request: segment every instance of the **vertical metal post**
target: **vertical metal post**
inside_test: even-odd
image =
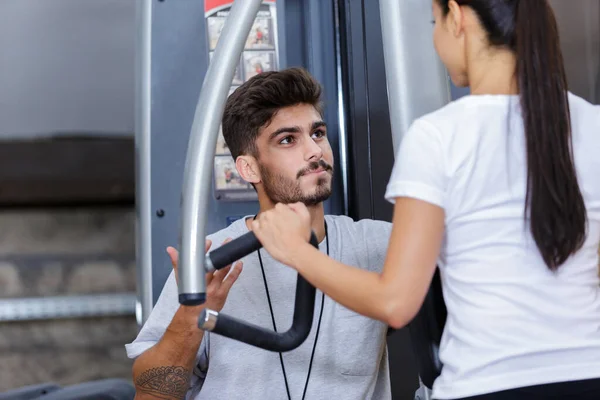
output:
[[[346,123],[345,94],[343,84],[341,31],[340,10],[339,0],[334,0],[333,5],[334,9],[335,41],[335,53],[337,81],[336,82],[338,91],[337,93],[339,133],[339,148],[341,176],[342,178],[343,214],[348,216],[349,210],[348,170],[348,155],[347,130]]]
[[[430,22],[432,18],[431,2],[422,0],[380,0],[380,13],[389,107],[394,153],[396,154],[404,134],[416,118],[442,107],[451,100],[449,81],[446,71],[435,51],[433,44],[433,28]],[[422,384],[415,395],[416,399],[429,400],[432,392]]]
[[[433,44],[433,27],[430,22],[432,18],[431,2],[422,0],[380,0],[380,8],[388,97],[394,149],[395,154],[403,135],[415,119],[445,105],[451,100],[449,83],[446,71],[435,51]]]
[[[179,281],[179,303],[185,305],[197,305],[205,302],[205,256],[204,251],[206,216],[211,185],[215,149],[218,131],[230,86],[243,49],[262,0],[239,0],[234,2],[221,34],[212,60],[206,74],[195,113],[188,146],[185,166],[182,197],[180,260],[178,273]]]
[[[146,321],[153,307],[152,276],[151,193],[151,98],[151,45],[152,5],[151,0],[137,0],[136,5],[137,32],[136,43],[136,73],[135,82],[136,86],[135,131],[136,185],[136,237],[137,281],[138,301],[136,309],[137,322],[140,326]]]

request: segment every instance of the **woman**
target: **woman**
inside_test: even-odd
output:
[[[306,209],[302,204],[282,205],[260,215],[253,223],[254,233],[274,258],[292,267],[332,299],[357,312],[400,328],[409,323],[421,306],[437,264],[440,268],[448,316],[439,354],[444,367],[434,386],[434,399],[522,399],[553,398],[600,399],[600,293],[597,250],[600,239],[600,109],[568,92],[554,15],[546,0],[433,0],[435,47],[456,86],[469,86],[471,94],[415,121],[403,139],[385,197],[395,204],[392,235],[382,275],[337,263],[307,244],[310,229]]]

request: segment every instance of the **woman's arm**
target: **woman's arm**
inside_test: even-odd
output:
[[[310,218],[304,205],[298,204],[287,206],[278,205],[275,209],[263,214],[255,224],[253,230],[265,248],[273,257],[295,269],[314,286],[339,303],[356,312],[382,321],[395,328],[403,327],[416,315],[425,297],[435,270],[444,232],[444,209],[427,202],[410,198],[402,197],[395,200],[393,226],[386,258],[382,274],[367,271],[340,263],[327,256],[308,244],[305,239],[310,228]]]

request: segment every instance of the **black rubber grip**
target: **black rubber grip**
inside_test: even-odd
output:
[[[211,332],[258,347],[267,350],[277,352],[286,352],[294,349],[301,345],[307,338],[311,330],[314,313],[315,297],[315,288],[311,285],[302,277],[298,275],[296,290],[296,299],[292,325],[288,331],[279,333],[258,326],[220,313],[215,326]],[[204,320],[204,314],[200,316],[200,320]]]
[[[309,335],[313,321],[316,289],[298,273],[297,278],[293,321],[289,330],[285,332],[277,332],[222,314],[218,314],[215,325],[211,332],[261,348],[276,352],[284,352],[292,350],[301,345]],[[317,239],[313,231],[310,242],[314,247],[319,248]],[[204,310],[198,321],[204,321],[208,310]],[[247,234],[227,244],[231,244],[249,235]],[[249,246],[250,239],[244,238],[245,246]],[[231,263],[228,258],[226,262]]]
[[[206,300],[206,294],[204,293],[190,293],[186,294],[179,294],[179,302],[181,305],[190,306],[194,306],[203,304]]]
[[[261,248],[262,246],[253,232],[249,232],[223,245],[208,254],[209,257],[213,266],[216,270],[224,268],[232,263]]]

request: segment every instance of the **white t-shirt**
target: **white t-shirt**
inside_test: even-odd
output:
[[[554,273],[546,267],[536,247],[524,215],[527,169],[524,131],[518,96],[500,95],[467,96],[415,121],[402,141],[386,194],[388,200],[403,196],[420,199],[442,207],[445,212],[445,236],[439,260],[444,298],[449,312],[440,348],[440,358],[444,365],[441,375],[434,384],[433,398],[445,399],[477,395],[520,387],[573,380],[600,378],[600,292],[598,248],[600,240],[600,108],[570,93],[569,98],[572,117],[574,158],[580,187],[587,207],[588,235],[583,248]]]

